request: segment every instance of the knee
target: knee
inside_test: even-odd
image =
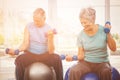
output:
[[[23,53],[21,56],[20,54],[17,58],[16,56],[15,63],[15,65],[17,65],[21,62],[23,62],[21,61],[25,59],[23,59],[24,57]]]
[[[61,60],[60,56],[57,54],[53,54],[54,61],[55,60]]]
[[[78,74],[82,74],[81,71],[82,70],[79,70],[74,67],[72,67],[71,69],[70,67],[69,74],[75,75]]]
[[[111,75],[111,69],[107,68],[105,69],[104,69],[101,71],[101,75]]]

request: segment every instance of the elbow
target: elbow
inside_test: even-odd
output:
[[[116,50],[116,48],[112,49],[113,52],[117,51]]]
[[[115,49],[111,50],[111,51],[115,52],[117,50]]]
[[[109,44],[109,46],[110,50],[114,52],[115,51],[117,50],[116,43],[112,43],[114,44]]]

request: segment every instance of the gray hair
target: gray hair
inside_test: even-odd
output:
[[[42,8],[38,8],[33,12],[33,16],[38,15],[40,15],[45,16],[45,12]]]
[[[84,18],[94,23],[95,21],[96,13],[95,9],[94,9],[90,7],[86,8],[83,8],[80,13],[79,18]]]

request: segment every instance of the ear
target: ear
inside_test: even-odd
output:
[[[43,19],[46,20],[46,16],[43,16]]]

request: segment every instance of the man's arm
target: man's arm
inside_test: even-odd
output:
[[[27,49],[29,45],[29,32],[27,28],[28,27],[25,27],[24,32],[24,38],[22,43],[19,48],[19,51],[23,51]]]
[[[15,50],[13,49],[9,49],[9,54],[11,55],[15,55],[16,54],[15,51],[17,50],[17,54],[20,54],[18,53],[27,49],[29,45],[29,33],[27,28],[25,28],[24,33],[24,37],[23,41],[21,45],[18,49]]]
[[[53,54],[54,52],[55,47],[54,46],[54,35],[53,31],[48,31],[47,35],[48,41],[48,50],[50,54]]]

